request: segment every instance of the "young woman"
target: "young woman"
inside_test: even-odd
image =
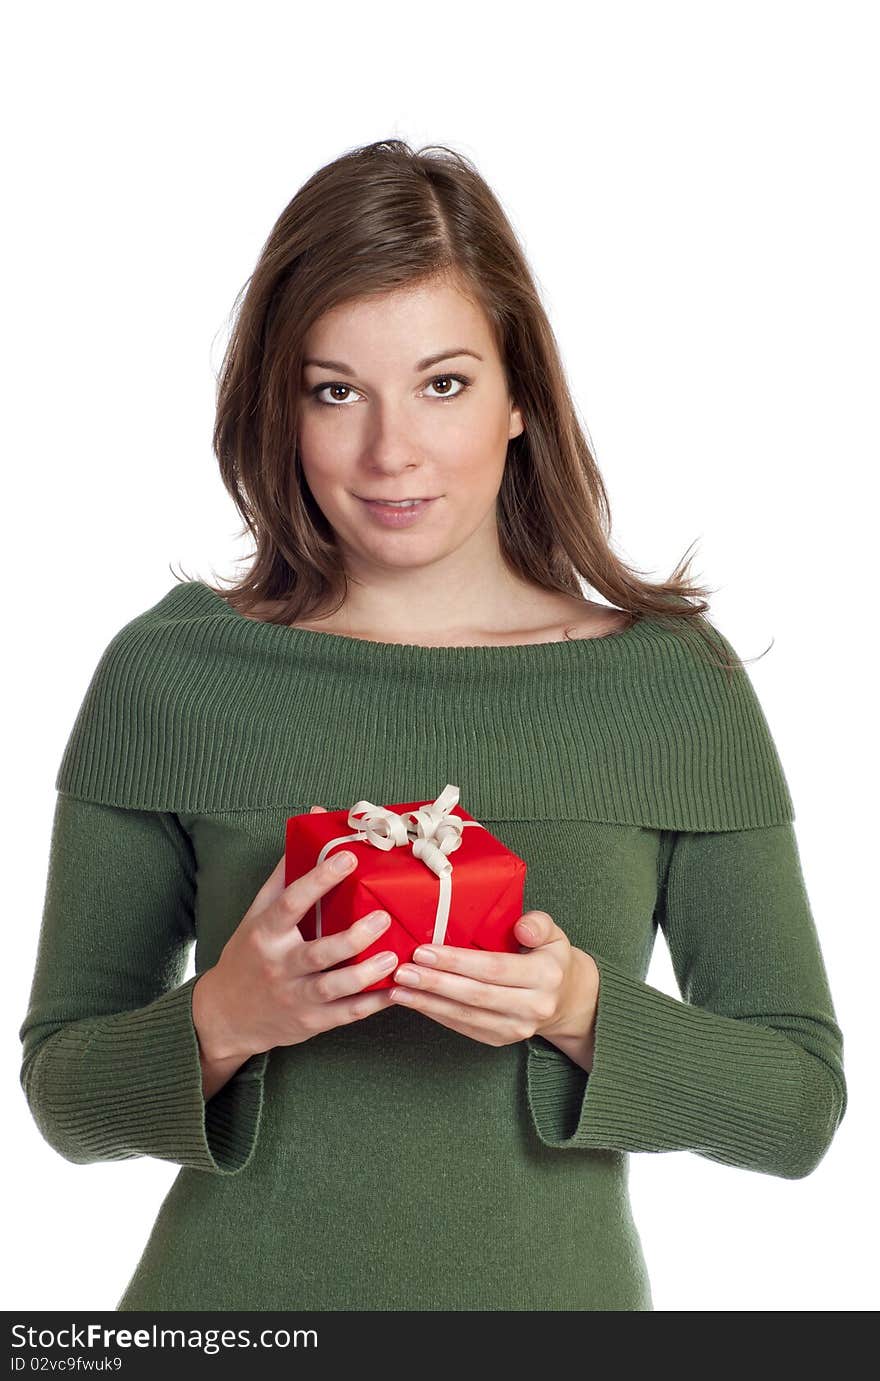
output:
[[[31,1003],[22,1026],[22,1083],[41,1134],[71,1162],[154,1156],[180,1166],[117,1310],[651,1310],[655,1306],[626,1187],[630,1153],[689,1151],[717,1162],[789,1179],[807,1176],[824,1156],[847,1106],[841,1040],[798,858],[791,799],[770,732],[743,665],[680,568],[664,583],[648,584],[610,550],[607,494],[574,410],[551,329],[520,247],[496,198],[465,158],[388,141],[351,152],[313,175],[277,220],[246,288],[221,374],[214,444],[223,478],[256,542],[247,576],[227,590],[187,579],[117,632],[98,664],[60,765],[51,863]],[[433,800],[453,782],[462,806],[527,864],[525,911],[515,927],[516,953],[427,944],[401,965],[394,916],[357,916],[348,931],[306,940],[297,923],[344,877],[326,860],[284,887],[284,822],[294,813]],[[668,942],[681,1000],[644,983],[658,928]],[[182,982],[193,940],[196,974]]]

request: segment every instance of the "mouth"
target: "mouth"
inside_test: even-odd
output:
[[[402,499],[398,500],[378,499],[370,499],[356,495],[372,518],[387,527],[399,527],[408,526],[418,520],[440,496]]]
[[[355,495],[359,498],[366,502],[378,504],[384,506],[401,506],[421,502],[430,502],[432,498],[437,496],[416,496],[398,499],[394,499],[381,497],[369,498],[365,496]]]

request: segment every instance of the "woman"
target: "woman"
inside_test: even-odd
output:
[[[714,1161],[792,1180],[810,1174],[826,1152],[847,1106],[841,1037],[802,877],[785,774],[746,671],[681,570],[651,586],[611,552],[606,492],[575,415],[554,340],[521,250],[497,200],[465,159],[389,141],[354,151],[313,175],[277,220],[247,287],[221,373],[214,444],[224,480],[257,544],[250,570],[228,591],[188,579],[118,631],[99,662],[62,759],[44,916],[30,1006],[22,1027],[22,1084],[43,1137],[75,1163],[150,1155],[181,1166],[117,1310],[653,1310],[651,1288],[627,1193],[628,1154],[689,1150]],[[462,806],[527,864],[525,905],[511,954],[435,944],[400,965],[389,920],[359,916],[345,933],[306,940],[297,924],[341,879],[325,861],[284,887],[284,822],[309,810],[433,800],[448,782],[460,785]],[[683,999],[644,983],[658,926],[664,930]],[[194,939],[196,975],[181,981]],[[608,603],[584,598],[581,577]]]

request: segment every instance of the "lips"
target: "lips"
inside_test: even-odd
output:
[[[420,520],[422,514],[430,511],[432,503],[437,500],[428,498],[405,503],[392,504],[387,501],[360,499],[373,520],[386,527],[397,528],[408,527]]]

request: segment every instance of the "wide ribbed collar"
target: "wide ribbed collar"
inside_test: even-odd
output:
[[[742,828],[793,819],[792,804],[769,728],[744,668],[730,678],[657,619],[642,619],[623,632],[598,638],[502,647],[434,647],[388,643],[263,623],[241,616],[203,583],[181,583],[115,634],[95,670],[55,780],[58,789],[108,804],[158,810],[212,812],[253,808],[304,810],[314,801],[338,810],[365,798],[379,804],[435,798],[448,782],[461,787],[461,804],[478,819],[586,819],[673,829]],[[713,629],[720,650],[730,657],[734,649]]]

